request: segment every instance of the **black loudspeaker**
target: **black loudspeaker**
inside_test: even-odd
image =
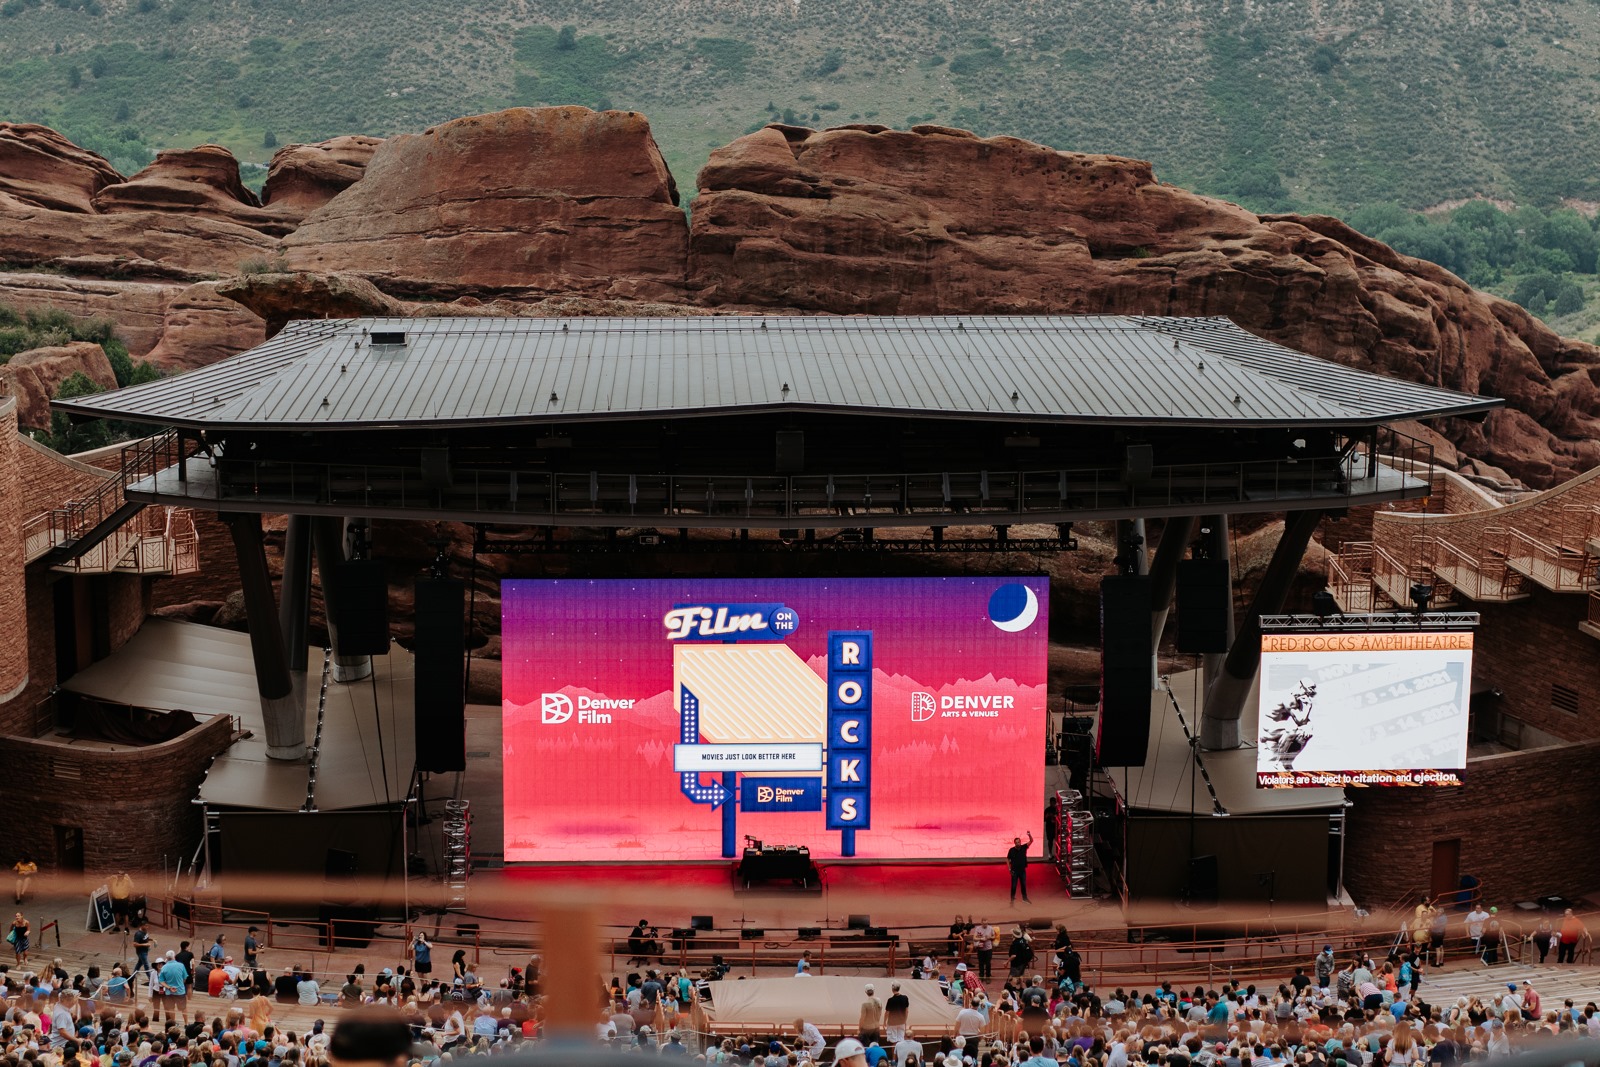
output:
[[[1215,855],[1195,856],[1190,862],[1188,891],[1191,904],[1216,904],[1219,898],[1219,878],[1218,861]]]
[[[389,652],[388,591],[384,564],[378,560],[357,560],[337,563],[331,570],[332,596],[325,596],[338,636],[337,654],[345,656],[381,655]]]
[[[325,878],[330,881],[353,881],[359,872],[359,862],[356,854],[347,850],[328,848],[325,855]]]
[[[423,485],[430,488],[450,488],[453,482],[450,458],[450,450],[446,447],[428,447],[420,449],[420,468]]]
[[[1177,621],[1176,649],[1183,653],[1223,653],[1228,651],[1228,625],[1233,606],[1228,561],[1219,559],[1189,559],[1178,562],[1176,575]]]
[[[415,584],[415,647],[414,651],[415,743],[418,769],[430,772],[459,772],[465,769],[464,694],[465,680],[464,583],[450,578],[418,578]]]
[[[321,925],[321,942],[327,948],[367,948],[374,936],[378,923],[377,907],[368,905],[336,905],[324,903],[318,911]]]
[[[745,928],[741,930],[741,940],[762,940],[766,937],[764,928]]]
[[[691,928],[697,930],[710,931],[714,929],[713,917],[708,915],[693,915],[690,921]]]
[[[1100,766],[1141,766],[1145,763],[1152,703],[1152,584],[1149,576],[1127,575],[1102,578],[1101,591],[1102,674],[1098,756]]]
[[[868,929],[871,925],[870,915],[862,914],[849,914],[847,918],[847,928],[852,929]]]
[[[775,469],[778,474],[800,473],[804,468],[805,439],[803,431],[793,430],[778,430],[776,434]]]
[[[797,929],[797,940],[817,940],[821,938],[821,928],[817,927],[805,927]]]

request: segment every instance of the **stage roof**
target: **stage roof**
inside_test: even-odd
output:
[[[788,410],[1022,422],[1170,426],[1358,426],[1483,412],[1504,402],[1404,381],[1335,364],[1256,337],[1223,318],[1075,316],[862,317],[743,316],[663,318],[382,318],[296,321],[266,343],[217,364],[140,386],[53,403],[58,411],[198,429],[356,429],[493,426]]]
[[[110,703],[162,711],[186,710],[201,719],[218,713],[233,716],[250,736],[239,739],[213,762],[200,789],[200,798],[211,806],[293,812],[305,805],[309,784],[318,811],[381,807],[405,797],[414,760],[412,656],[396,645],[387,656],[373,656],[375,679],[346,684],[329,683],[312,783],[312,760],[284,761],[267,759],[265,734],[248,635],[221,628],[151,617],[121,649],[67,680],[61,688]],[[316,738],[323,650],[312,648],[307,671],[307,738]]]

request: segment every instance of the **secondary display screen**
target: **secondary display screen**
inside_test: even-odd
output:
[[[1466,764],[1473,633],[1320,632],[1263,634],[1262,642],[1257,773],[1257,786],[1279,788],[1322,786],[1419,785],[1460,785]]]
[[[1031,832],[1042,849],[1048,588],[1046,578],[508,581],[502,583],[503,740],[506,862],[554,862],[715,860],[741,854],[747,834],[771,846],[807,846],[814,857],[953,859],[998,856]]]

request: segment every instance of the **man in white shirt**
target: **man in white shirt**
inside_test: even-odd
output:
[[[1500,1003],[1501,1015],[1503,1019],[1514,1020],[1520,1018],[1523,1004],[1522,998],[1517,991],[1518,986],[1514,983],[1507,983],[1507,991],[1501,998]]]
[[[1486,924],[1490,917],[1480,903],[1474,905],[1472,910],[1464,917],[1466,935],[1473,941],[1475,952],[1481,951],[1481,942]]]
[[[798,1038],[798,1043],[804,1046],[813,1061],[819,1060],[826,1047],[826,1039],[815,1025],[803,1019],[796,1019],[794,1025]]]
[[[973,1007],[970,998],[958,1013],[956,1019],[956,1028],[957,1034],[965,1038],[974,1039],[982,1032],[985,1024],[983,1013]]]
[[[902,1038],[896,1042],[893,1048],[893,1053],[897,1067],[906,1067],[907,1061],[914,1056],[921,1060],[924,1051],[921,1043],[913,1039],[910,1030],[906,1029]]]

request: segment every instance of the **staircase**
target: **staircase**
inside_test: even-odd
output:
[[[197,534],[190,508],[153,507],[125,498],[127,486],[176,461],[177,437],[171,432],[130,445],[122,451],[122,468],[85,499],[70,502],[28,520],[22,528],[27,562],[43,558],[53,570],[87,574],[124,573],[159,575],[195,574],[199,569]]]

